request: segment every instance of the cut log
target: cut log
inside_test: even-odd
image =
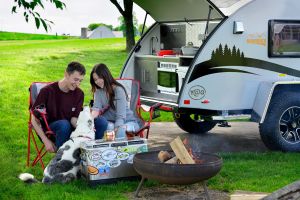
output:
[[[169,164],[177,164],[178,163],[178,159],[175,155],[174,157],[164,162],[164,163]]]
[[[176,156],[181,162],[183,164],[195,164],[195,162],[192,158],[188,152],[179,136],[176,138],[171,142],[170,141],[170,145]]]
[[[170,152],[164,151],[160,151],[158,154],[158,159],[161,160],[159,161],[163,163],[164,162],[172,158],[172,156],[168,153]]]

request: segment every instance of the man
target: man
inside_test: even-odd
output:
[[[45,106],[47,114],[47,119],[50,128],[56,135],[55,139],[49,139],[46,135],[40,123],[32,113],[32,120],[31,120],[33,127],[36,131],[42,141],[45,145],[46,151],[51,152],[55,152],[64,142],[68,140],[72,131],[76,126],[77,118],[79,114],[82,109],[84,99],[84,95],[83,91],[79,88],[80,84],[84,77],[86,71],[84,66],[78,62],[72,62],[68,64],[68,65],[64,74],[64,78],[57,82],[52,83],[42,88],[34,104],[31,109],[32,112],[36,107],[41,106]]]

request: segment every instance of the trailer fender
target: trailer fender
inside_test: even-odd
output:
[[[256,97],[254,103],[252,116],[251,117],[252,121],[257,121],[255,122],[263,123],[264,121],[269,108],[270,103],[272,100],[272,98],[276,95],[284,93],[296,92],[300,94],[300,81],[279,81],[277,82],[262,82],[259,86]]]

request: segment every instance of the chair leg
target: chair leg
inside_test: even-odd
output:
[[[34,166],[38,163],[36,162],[40,162],[43,169],[45,168],[44,164],[42,159],[43,157],[47,152],[48,151],[43,152],[45,145],[43,145],[41,149],[40,150],[39,152],[38,150],[38,154],[35,159],[32,163],[32,166]]]
[[[42,162],[42,158],[46,153],[45,151],[41,156],[41,153],[43,150],[45,146],[44,147],[44,143],[41,149],[39,151],[39,149],[36,142],[34,135],[32,133],[32,136],[35,148],[37,152],[37,155],[35,159],[32,164],[32,166],[37,165],[35,164],[39,161],[43,169],[45,168],[44,165],[43,160]]]
[[[28,132],[28,139],[27,144],[28,142],[27,151],[27,159],[26,166],[29,167],[30,156],[30,152],[31,146],[30,147],[31,143],[30,142],[32,130],[31,127],[29,127]]]
[[[149,131],[151,129],[147,128],[146,139],[148,139]]]

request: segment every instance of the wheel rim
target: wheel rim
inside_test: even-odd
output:
[[[280,118],[279,125],[280,134],[281,136],[285,141],[293,144],[298,143],[300,142],[300,107],[293,106],[295,107],[291,107],[284,111]]]

